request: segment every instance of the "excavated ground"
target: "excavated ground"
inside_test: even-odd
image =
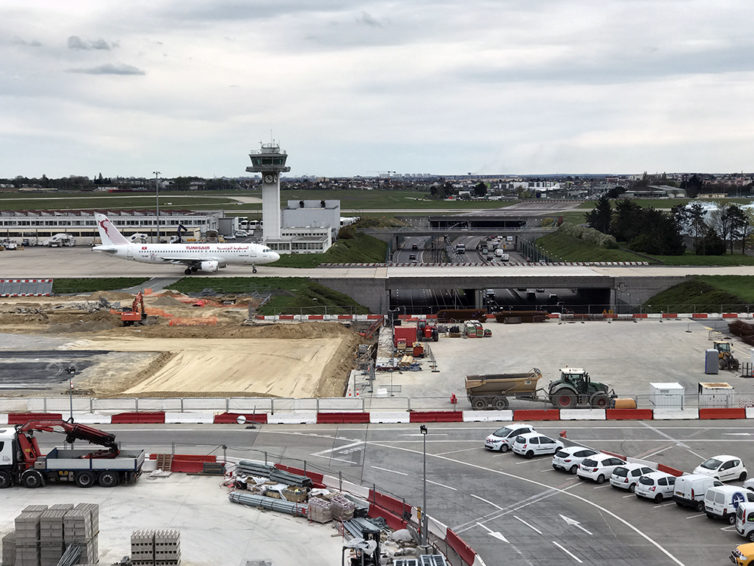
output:
[[[0,360],[0,387],[2,395],[22,394],[30,389],[61,391],[68,385],[60,376],[63,367],[80,367],[73,380],[76,393],[100,396],[154,397],[159,396],[234,396],[321,397],[342,395],[361,339],[355,331],[338,323],[287,323],[244,326],[252,299],[237,296],[230,306],[206,299],[193,299],[168,291],[145,297],[148,325],[122,328],[119,314],[111,312],[110,306],[130,306],[134,296],[124,293],[103,292],[72,297],[0,298],[0,333],[14,337],[0,342],[0,351],[8,360]],[[14,363],[13,352],[44,350],[49,360],[51,342],[61,358],[54,363],[42,360],[51,373],[48,387],[26,386],[22,375],[13,382],[12,371],[3,371],[3,362]],[[73,357],[73,350],[94,352],[85,365],[80,358],[66,361],[66,351]],[[183,325],[169,326],[171,320]]]

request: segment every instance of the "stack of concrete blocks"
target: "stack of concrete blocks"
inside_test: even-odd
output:
[[[98,554],[99,508],[97,504],[80,503],[74,508],[66,512],[63,521],[64,545],[77,544],[82,549],[78,564],[97,564],[99,560]]]
[[[2,564],[4,565],[11,566],[15,564],[16,549],[15,538],[15,532],[11,532],[2,537]]]
[[[139,530],[133,532],[131,536],[131,562],[133,566],[180,566],[180,530],[161,530],[155,531]]]
[[[15,518],[15,555],[13,564],[17,566],[39,566],[40,562],[40,522],[42,513],[47,510],[47,505],[29,505]]]
[[[57,504],[52,506],[41,514],[40,519],[40,566],[56,566],[65,550],[64,540],[63,525],[65,514],[74,507],[72,504]]]

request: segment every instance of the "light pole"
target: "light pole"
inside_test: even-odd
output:
[[[157,234],[157,243],[160,243],[160,223],[159,200],[159,182],[158,180],[160,173],[159,171],[154,171],[153,173],[155,176],[156,205],[156,212]]]
[[[72,398],[73,386],[73,379],[75,375],[76,371],[75,366],[70,366],[66,368],[66,372],[69,376],[69,391],[70,413],[69,422],[74,423],[73,410],[73,402]]]
[[[427,530],[428,526],[427,511],[426,512],[427,496],[426,465],[426,438],[428,431],[427,426],[422,424],[420,427],[420,432],[423,437],[423,497],[421,525],[421,546],[426,550],[428,543],[428,534]]]

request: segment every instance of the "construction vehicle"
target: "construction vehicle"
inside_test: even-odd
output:
[[[733,354],[733,350],[730,342],[726,341],[713,341],[713,347],[718,351],[719,365],[719,369],[737,371],[739,368],[739,361]]]
[[[431,325],[425,321],[418,321],[417,326],[416,340],[420,342],[423,341],[432,341],[437,342],[439,338],[437,326],[435,325]]]
[[[465,382],[467,395],[473,409],[506,409],[509,404],[509,397],[547,403],[561,409],[580,407],[606,408],[612,406],[616,397],[615,393],[609,390],[607,385],[591,381],[587,372],[579,368],[561,368],[559,380],[549,383],[547,389],[536,387],[542,375],[539,369],[533,368],[530,372],[480,375],[468,375]]]
[[[130,326],[135,324],[144,325],[147,318],[147,316],[144,305],[143,295],[140,290],[134,299],[131,309],[126,308],[121,313],[122,326]]]
[[[20,485],[30,488],[37,488],[51,482],[71,482],[81,487],[90,487],[97,484],[103,487],[111,487],[136,480],[140,476],[145,456],[144,450],[121,450],[115,440],[115,435],[84,425],[61,420],[33,420],[14,427],[0,429],[0,488]],[[45,455],[41,451],[34,432],[63,432],[66,436],[66,442],[72,443],[77,440],[84,440],[92,444],[103,446],[103,450],[54,448]]]

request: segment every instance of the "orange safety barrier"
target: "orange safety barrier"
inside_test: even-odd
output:
[[[383,508],[376,505],[370,505],[368,511],[368,517],[379,517],[383,518],[389,527],[394,530],[406,529],[407,523],[402,517],[398,516]]]
[[[22,425],[30,421],[43,420],[47,421],[52,420],[62,420],[62,414],[58,413],[38,413],[29,412],[25,413],[8,413],[8,425]]]
[[[169,326],[215,326],[217,323],[217,317],[190,318],[184,317],[173,317],[169,322]]]
[[[409,413],[411,423],[443,422],[463,422],[463,411],[413,411]]]
[[[321,412],[317,414],[317,424],[349,423],[370,423],[370,413],[366,412]]]
[[[155,424],[165,424],[165,416],[164,412],[129,412],[125,413],[115,414],[111,416],[111,424],[138,424],[142,423]]]
[[[560,411],[557,409],[534,409],[530,410],[514,410],[513,415],[513,421],[523,421],[530,420],[537,421],[556,420],[560,420]]]
[[[662,464],[658,464],[658,471],[664,472],[673,475],[677,477],[683,475],[684,472],[680,470],[666,466]]]
[[[746,418],[746,408],[699,408],[699,419],[742,419]]]
[[[237,424],[237,417],[242,416],[246,418],[246,422],[255,423],[266,424],[268,415],[265,413],[221,413],[214,416],[213,424]]]
[[[400,500],[391,496],[386,495],[370,489],[368,500],[371,503],[389,511],[399,517],[403,517],[405,513],[411,514],[411,506]]]
[[[476,554],[472,548],[450,529],[447,529],[446,534],[446,541],[451,548],[456,552],[466,565],[470,566],[474,564]]]
[[[154,307],[149,306],[145,306],[145,311],[148,316],[158,316],[166,318],[173,318],[174,315],[162,309]]]
[[[653,420],[653,413],[652,409],[606,409],[606,420]]]

